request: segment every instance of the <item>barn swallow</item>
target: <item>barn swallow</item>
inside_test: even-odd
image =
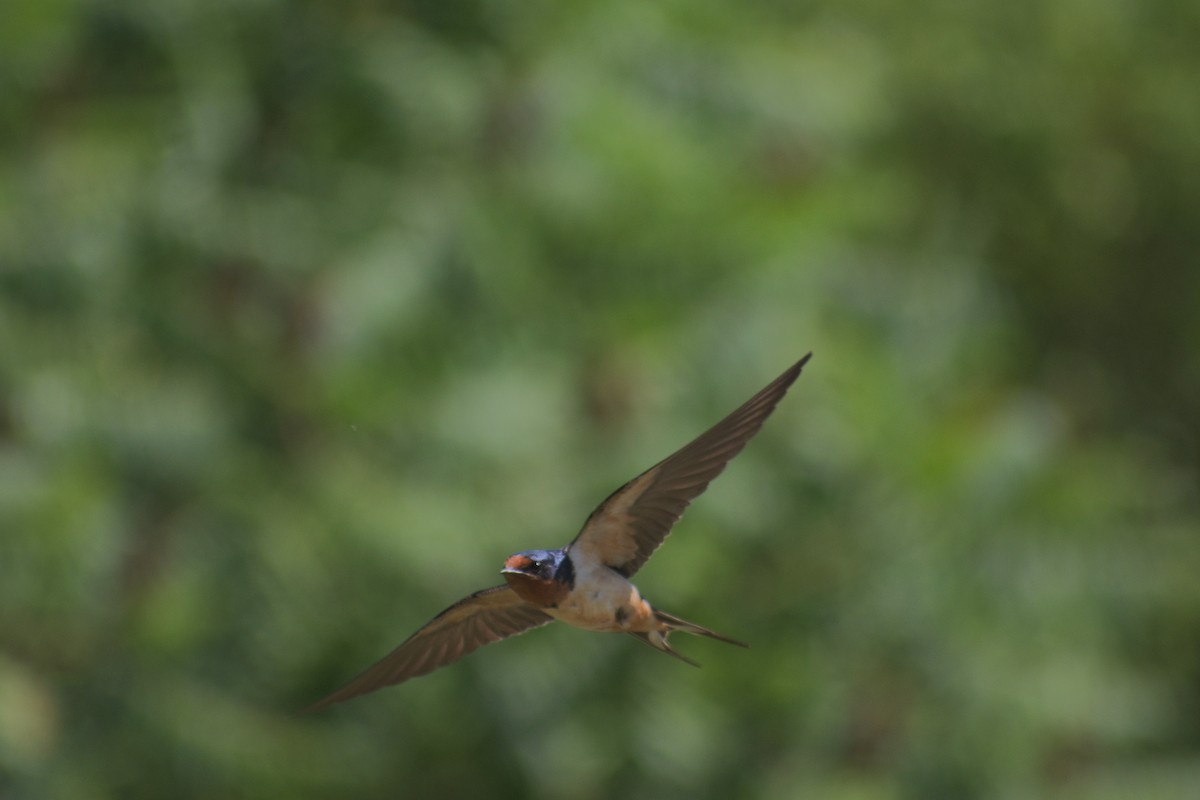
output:
[[[508,557],[501,572],[507,583],[473,593],[443,611],[389,654],[336,691],[307,708],[309,712],[421,676],[449,664],[483,646],[558,620],[589,631],[626,633],[656,649],[695,666],[668,644],[668,635],[677,630],[744,647],[743,643],[652,607],[629,580],[663,542],[690,502],[696,498],[758,431],[811,357],[810,352],[749,400],[695,440],[616,490],[590,514],[576,538],[564,548],[553,550],[527,550]]]

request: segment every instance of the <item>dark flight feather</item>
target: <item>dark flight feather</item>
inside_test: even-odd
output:
[[[477,592],[449,607],[419,630],[393,651],[336,691],[306,709],[306,713],[425,674],[451,663],[483,646],[549,623],[554,619],[521,599],[506,584]]]
[[[628,578],[635,574],[663,542],[692,500],[696,498],[758,431],[811,357],[811,352],[725,418],[690,443],[618,489],[594,510],[567,551],[584,550]]]

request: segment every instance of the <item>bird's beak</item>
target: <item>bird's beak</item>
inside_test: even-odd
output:
[[[501,574],[525,574],[533,562],[526,556],[518,554],[509,557],[506,561]]]

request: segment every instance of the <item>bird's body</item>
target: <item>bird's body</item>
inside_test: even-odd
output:
[[[591,559],[558,551],[560,559],[567,559],[574,579],[569,583],[554,577],[544,579],[528,574],[527,556],[520,554],[510,557],[502,574],[515,593],[528,602],[538,605],[549,616],[585,630],[604,632],[650,631],[654,625],[652,609],[629,580],[614,570]]]
[[[739,645],[745,644],[651,607],[629,580],[664,540],[689,503],[701,493],[758,430],[810,358],[810,353],[720,422],[680,450],[619,488],[594,510],[575,539],[562,549],[525,551],[508,557],[502,573],[507,583],[474,593],[445,610],[385,657],[337,691],[307,709],[311,711],[422,675],[451,663],[479,647],[557,620],[590,631],[627,633],[658,650],[694,665],[668,645],[669,633],[679,630]]]

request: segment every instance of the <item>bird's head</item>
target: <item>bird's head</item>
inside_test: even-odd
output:
[[[569,556],[561,550],[530,550],[512,555],[506,561],[502,573],[508,583],[519,596],[532,604],[544,607],[552,607],[565,597],[574,585],[574,568]]]

